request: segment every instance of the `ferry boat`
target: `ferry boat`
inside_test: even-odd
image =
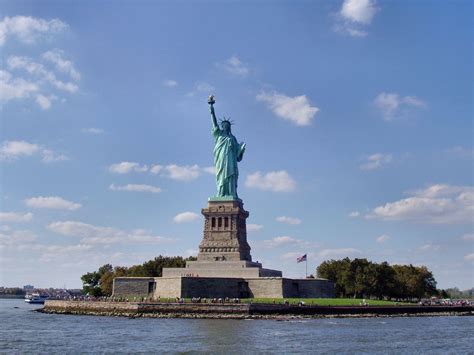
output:
[[[33,293],[28,295],[26,295],[25,298],[25,302],[32,304],[44,304],[45,300],[49,299],[49,295],[41,295],[38,293]]]

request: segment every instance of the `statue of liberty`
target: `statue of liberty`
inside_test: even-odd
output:
[[[214,199],[231,200],[238,200],[237,190],[238,170],[237,162],[241,162],[246,147],[245,143],[239,143],[231,131],[232,122],[224,117],[219,128],[213,106],[215,102],[214,96],[210,95],[208,100],[212,121],[212,133],[215,139],[214,156],[214,161],[216,172],[216,177],[217,193]]]

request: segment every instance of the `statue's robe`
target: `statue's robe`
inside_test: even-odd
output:
[[[218,127],[212,127],[212,133],[215,139],[214,156],[214,160],[216,171],[216,183],[218,192],[217,197],[230,196],[238,198],[237,193],[238,167],[237,162],[242,160],[243,154],[243,145],[238,143],[235,137],[230,132],[227,134]]]

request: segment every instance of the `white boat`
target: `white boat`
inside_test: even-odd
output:
[[[33,293],[28,295],[26,295],[25,298],[25,302],[32,304],[44,304],[45,300],[49,299],[49,295],[41,295],[38,293]]]

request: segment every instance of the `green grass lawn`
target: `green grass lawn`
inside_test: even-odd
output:
[[[344,298],[306,298],[308,299],[300,298],[289,298],[288,301],[292,304],[297,304],[301,301],[304,301],[306,305],[336,306],[357,306],[362,303],[362,299]],[[246,303],[252,302],[253,303],[271,303],[282,304],[285,299],[261,298],[254,298],[250,299],[242,299],[241,302]],[[365,299],[366,303],[373,306],[390,305],[396,305],[401,303],[391,301],[375,300],[371,300]]]

